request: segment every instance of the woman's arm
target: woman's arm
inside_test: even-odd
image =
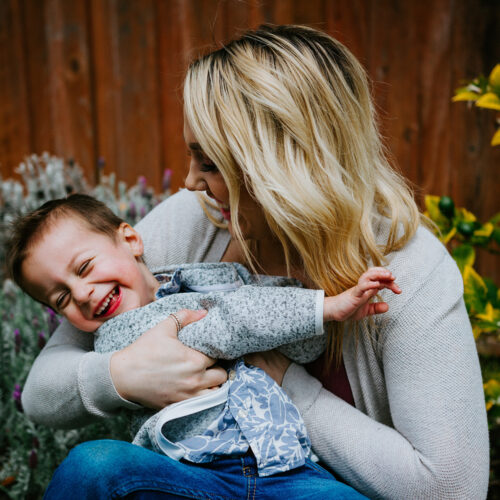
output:
[[[461,279],[452,260],[447,258],[418,291],[407,299],[399,314],[386,324],[380,334],[382,368],[379,376],[376,367],[371,374],[365,368],[376,363],[373,345],[374,339],[360,341],[356,352],[350,345],[350,361],[359,368],[347,370],[359,410],[322,388],[321,384],[298,365],[291,365],[284,377],[283,386],[300,410],[309,431],[314,450],[323,461],[355,488],[371,498],[398,499],[404,498],[481,499],[486,497],[489,465],[487,425],[480,370],[473,337],[462,297]]]
[[[73,428],[87,424],[99,417],[111,415],[121,407],[131,405],[120,398],[113,386],[109,372],[110,353],[104,355],[93,353],[93,337],[76,329],[66,321],[63,321],[34,362],[24,386],[22,397],[23,408],[28,417],[37,423],[58,428]]]
[[[100,417],[112,416],[121,408],[135,409],[139,407],[131,401],[156,409],[162,408],[167,404],[198,395],[226,381],[226,372],[221,368],[211,368],[215,361],[185,346],[177,338],[176,325],[171,321],[165,321],[144,334],[137,342],[118,352],[101,354],[92,351],[92,335],[79,331],[64,321],[53,335],[33,365],[23,391],[22,400],[24,410],[29,418],[36,422],[47,426],[61,428],[73,428],[88,424]],[[204,316],[198,311],[179,311],[178,315],[186,326]]]

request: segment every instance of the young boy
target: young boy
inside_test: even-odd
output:
[[[326,346],[322,322],[362,318],[387,311],[387,304],[369,302],[377,292],[385,288],[400,293],[391,273],[383,268],[372,268],[362,275],[356,286],[336,296],[324,298],[324,291],[303,289],[296,280],[267,276],[255,277],[239,264],[186,264],[153,276],[142,261],[143,244],[138,232],[114,215],[103,203],[84,195],[73,195],[68,198],[50,201],[16,222],[8,247],[7,262],[10,275],[29,295],[52,308],[83,332],[96,332],[95,348],[101,352],[121,349],[166,317],[173,315],[182,342],[214,358],[235,359],[247,353],[277,348],[296,362],[308,362],[319,356]],[[293,404],[277,384],[261,370],[239,359],[229,368],[229,381],[209,394],[169,406],[155,415],[146,411],[139,420],[140,429],[133,442],[178,459],[183,458],[194,463],[209,462],[221,456],[239,456],[251,450],[257,458],[259,475],[267,476],[302,466],[311,454],[310,443],[302,419]],[[209,311],[204,318],[183,328],[175,317],[175,312],[183,308],[196,309],[201,307]]]

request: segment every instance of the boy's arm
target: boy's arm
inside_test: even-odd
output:
[[[300,342],[303,348],[298,347],[292,358],[298,362],[311,361],[319,356],[324,349],[323,316],[324,293],[320,290],[313,290],[288,287],[258,287],[246,285],[231,293],[223,293],[215,292],[200,296],[199,306],[208,310],[207,316],[202,320],[182,328],[178,338],[184,343],[214,358],[225,359],[233,359],[248,353],[267,351],[285,344]],[[310,339],[307,343],[301,342]]]

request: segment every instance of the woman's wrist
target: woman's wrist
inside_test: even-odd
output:
[[[314,403],[317,398],[322,386],[321,382],[308,373],[303,366],[292,362],[288,367],[284,374],[282,382],[282,387],[283,389],[298,408],[303,417]]]
[[[111,373],[110,366],[111,358],[113,353],[103,353],[89,352],[84,355],[80,363],[78,371],[78,387],[83,405],[89,413],[100,416],[109,416],[115,413],[122,408],[134,409],[139,407],[137,405],[128,401],[121,396],[115,387]]]

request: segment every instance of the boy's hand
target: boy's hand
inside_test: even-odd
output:
[[[344,321],[350,319],[358,320],[370,315],[383,313],[387,312],[389,308],[387,303],[383,302],[369,302],[379,291],[387,288],[396,294],[400,294],[401,290],[395,282],[395,278],[390,271],[381,267],[372,267],[359,278],[357,285],[336,296],[325,298],[324,311],[324,321]]]

